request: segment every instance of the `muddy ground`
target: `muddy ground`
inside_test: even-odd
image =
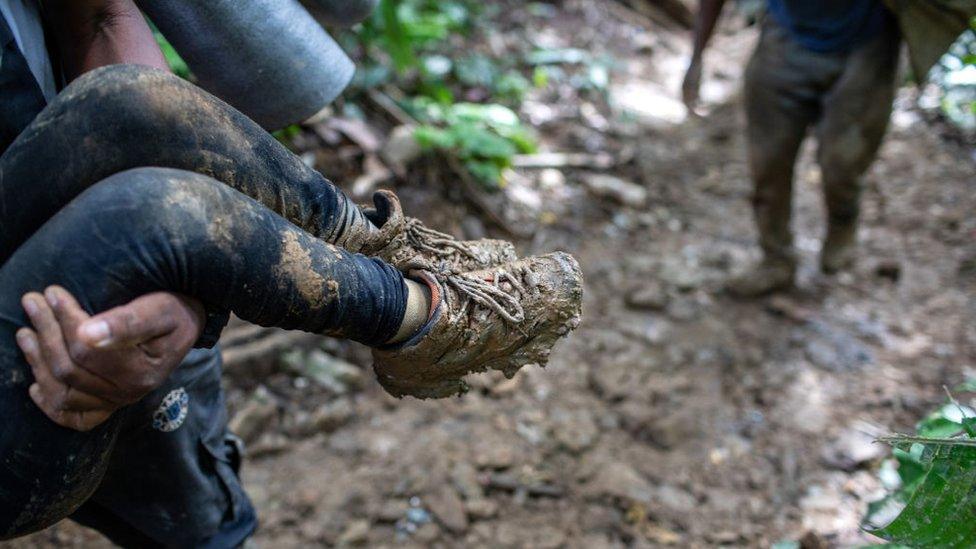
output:
[[[870,442],[874,434],[906,430],[976,369],[976,187],[974,150],[954,140],[914,104],[914,89],[903,88],[880,158],[867,174],[860,256],[856,269],[828,279],[816,270],[824,218],[813,144],[808,144],[797,170],[795,229],[803,266],[795,292],[746,302],[722,295],[721,282],[756,258],[737,83],[756,34],[738,18],[727,23],[708,57],[710,113],[703,119],[686,118],[675,99],[687,49],[682,32],[644,21],[601,1],[567,1],[544,11],[510,1],[495,19],[495,37],[465,45],[514,56],[530,47],[575,47],[616,59],[606,93],[559,86],[533,92],[521,111],[539,130],[545,150],[609,154],[612,161],[581,168],[520,169],[505,193],[503,220],[532,236],[517,240],[522,253],[566,249],[578,257],[586,276],[584,323],[555,353],[548,368],[527,367],[511,380],[484,375],[463,398],[432,403],[386,397],[370,374],[365,349],[333,341],[312,341],[313,350],[257,360],[234,359],[227,380],[235,425],[251,443],[243,477],[262,518],[258,547],[301,547],[317,545],[543,547],[768,547],[776,541],[804,539],[805,547],[850,547],[873,541],[857,527],[867,503],[882,493],[874,472],[888,450]],[[435,227],[470,236],[506,234],[460,193],[447,174],[433,181],[417,168],[396,186],[408,209]],[[59,526],[13,546],[99,545],[98,537],[73,526]],[[257,348],[297,347],[296,341],[276,333],[255,343]],[[607,192],[593,174],[618,176]],[[255,336],[242,327],[237,338]]]

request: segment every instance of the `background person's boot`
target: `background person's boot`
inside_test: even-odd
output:
[[[426,326],[405,342],[373,350],[374,368],[380,383],[390,394],[399,397],[407,395],[419,398],[441,398],[459,394],[467,388],[462,378],[467,374],[492,369],[501,371],[510,377],[522,366],[533,363],[545,365],[554,344],[579,325],[582,297],[582,277],[578,262],[569,254],[558,252],[501,265],[490,269],[457,275],[420,271],[410,272],[412,277],[429,285],[432,296],[431,314]]]
[[[820,262],[822,271],[827,274],[833,274],[851,267],[855,262],[857,253],[856,230],[856,223],[843,224],[845,225],[831,224],[821,250]]]
[[[768,256],[744,273],[731,279],[725,287],[729,293],[738,297],[756,297],[788,289],[793,286],[796,269],[796,261],[793,257]]]

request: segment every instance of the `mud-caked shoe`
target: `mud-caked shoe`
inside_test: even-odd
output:
[[[517,260],[517,254],[512,243],[496,239],[460,240],[448,234],[428,228],[419,219],[404,216],[399,200],[391,191],[381,190],[373,194],[374,208],[364,209],[366,216],[378,229],[369,234],[354,251],[380,258],[403,270],[420,266],[439,272],[449,271],[459,273],[482,269]]]
[[[856,224],[846,224],[841,226],[831,225],[821,251],[820,262],[822,271],[827,274],[833,274],[852,267],[857,257]]]
[[[578,262],[569,254],[558,252],[508,263],[488,269],[461,274],[446,274],[420,270],[411,272],[410,276],[429,285],[432,295],[431,315],[424,328],[406,342],[373,350],[374,368],[380,383],[389,393],[397,397],[440,398],[463,393],[466,389],[463,376],[492,369],[501,371],[509,377],[526,364],[546,365],[553,345],[579,325],[582,299],[582,277]]]
[[[795,261],[784,259],[765,259],[744,273],[727,281],[726,290],[732,295],[745,298],[756,297],[788,289],[793,286],[796,268]]]

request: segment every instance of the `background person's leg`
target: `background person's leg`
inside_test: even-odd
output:
[[[809,76],[818,69],[819,59],[809,55],[789,38],[783,30],[768,20],[764,25],[761,38],[746,70],[744,95],[747,120],[749,162],[754,184],[753,211],[764,260],[756,269],[730,284],[730,290],[741,295],[755,295],[778,289],[791,283],[795,266],[790,225],[794,166],[799,148],[809,125],[817,118],[818,90],[816,81]]]
[[[64,205],[87,188],[115,173],[143,166],[170,167],[208,175],[248,195],[315,236],[357,251],[356,242],[345,242],[357,232],[349,227],[372,227],[360,209],[334,185],[303,162],[250,119],[213,96],[169,73],[134,65],[113,65],[87,73],[68,86],[35,120],[0,157],[0,263]]]
[[[15,331],[28,323],[20,307],[20,296],[56,283],[68,289],[89,312],[105,310],[152,291],[173,291],[199,298],[206,306],[231,311],[253,323],[339,336],[374,345],[388,341],[395,333],[404,315],[406,286],[400,272],[383,262],[350,253],[315,238],[249,198],[208,177],[176,170],[149,168],[122,172],[92,187],[47,222],[0,269],[0,417],[5,418],[0,430],[0,539],[42,528],[70,514],[96,490],[105,470],[125,409],[91,432],[81,433],[61,428],[45,418],[26,393],[33,378],[14,341]]]
[[[896,27],[892,26],[871,41],[861,46],[850,54],[844,71],[824,99],[824,115],[818,127],[819,152],[818,159],[822,170],[825,201],[828,217],[827,232],[821,257],[821,265],[825,272],[834,272],[850,265],[854,259],[856,251],[856,232],[862,188],[861,177],[874,159],[882,141],[890,117],[896,86],[900,45],[900,36]]]

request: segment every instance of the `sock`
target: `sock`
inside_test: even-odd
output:
[[[406,278],[407,291],[407,303],[404,317],[396,334],[388,343],[396,343],[404,341],[414,335],[429,320],[432,297],[430,289],[426,285]]]

